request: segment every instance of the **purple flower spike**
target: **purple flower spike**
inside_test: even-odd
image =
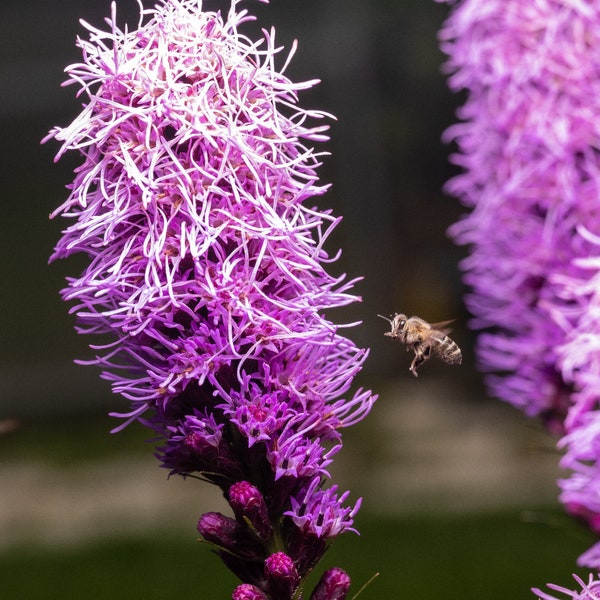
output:
[[[262,556],[262,547],[248,534],[247,530],[234,520],[219,513],[215,512],[209,512],[202,515],[198,523],[198,530],[205,540],[233,555],[240,558],[253,561],[260,560]]]
[[[314,478],[299,497],[293,497],[291,501],[292,510],[287,513],[298,527],[305,532],[320,538],[327,538],[334,537],[347,530],[356,531],[352,528],[353,520],[361,505],[360,498],[353,507],[342,508],[342,504],[348,496],[348,492],[343,493],[338,499],[336,494],[337,486],[333,486],[326,490],[319,489],[320,483],[319,478]]]
[[[310,600],[345,600],[350,587],[350,578],[344,570],[334,567],[324,572],[319,582],[311,595]]]
[[[313,148],[326,139],[326,113],[299,107],[297,95],[317,81],[294,83],[283,73],[296,48],[280,59],[273,29],[254,42],[240,32],[240,26],[253,18],[233,0],[228,15],[202,10],[202,0],[161,0],[155,8],[143,10],[137,31],[119,29],[114,2],[108,32],[88,25],[89,39],[78,39],[84,59],[67,68],[68,84],[76,84],[85,100],[82,112],[69,126],[53,128],[48,137],[63,143],[57,157],[72,149],[82,156],[66,201],[52,214],[69,220],[50,260],[82,253],[89,261],[81,276],[69,278],[63,297],[74,304],[78,332],[103,336],[90,363],[101,367],[114,392],[130,402],[119,429],[136,420],[151,428],[163,442],[156,454],[170,473],[207,480],[221,488],[237,519],[210,512],[201,517],[198,530],[216,548],[224,562],[249,587],[239,586],[234,594],[270,594],[270,600],[287,595],[281,586],[274,596],[277,569],[265,570],[265,560],[282,552],[295,565],[294,590],[337,534],[350,529],[359,504],[345,509],[346,493],[337,498],[335,485],[325,491],[329,463],[342,445],[341,430],[365,418],[377,398],[369,391],[348,392],[368,353],[340,334],[341,327],[324,317],[333,309],[361,300],[351,292],[355,281],[331,276],[324,267],[333,260],[323,246],[340,219],[314,206],[328,186],[319,184],[317,170],[325,153]]]
[[[570,512],[583,517],[595,530],[600,517],[600,504],[597,497],[600,469],[597,414],[600,409],[600,156],[600,3],[572,1],[466,0],[448,3],[456,5],[440,34],[442,48],[448,55],[449,87],[467,92],[467,101],[457,114],[462,121],[446,131],[446,138],[455,142],[459,151],[452,160],[464,170],[446,186],[471,212],[449,230],[458,243],[468,245],[471,252],[462,265],[465,281],[472,290],[465,300],[473,316],[472,326],[479,331],[477,355],[492,393],[532,416],[540,416],[551,430],[565,436],[560,445],[567,450],[563,465],[574,470],[571,478],[561,482],[561,498]],[[589,566],[600,568],[600,551],[581,559]]]
[[[528,415],[542,415],[552,427],[560,431],[571,402],[572,380],[564,375],[567,358],[561,350],[585,315],[590,293],[579,286],[587,277],[580,259],[599,254],[581,228],[583,224],[600,234],[600,222],[596,208],[600,189],[600,158],[596,150],[600,132],[597,107],[589,101],[597,95],[599,55],[589,51],[599,40],[600,8],[587,3],[558,3],[545,0],[530,6],[514,0],[468,0],[457,6],[441,31],[442,48],[448,55],[449,84],[453,90],[468,89],[469,98],[458,114],[463,121],[448,129],[445,138],[455,140],[461,153],[452,157],[465,171],[448,183],[447,189],[473,211],[450,229],[456,241],[470,246],[471,254],[464,262],[465,280],[473,290],[466,299],[477,329],[493,329],[479,338],[479,357],[483,370],[498,372],[487,379],[494,394],[524,410]]]

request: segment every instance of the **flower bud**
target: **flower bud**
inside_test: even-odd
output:
[[[248,482],[244,481],[233,483],[229,490],[229,502],[238,521],[248,523],[258,538],[262,540],[268,539],[272,533],[272,529],[268,514],[268,510],[263,496],[257,488]]]
[[[236,587],[232,594],[232,600],[268,600],[268,596],[263,592],[259,589],[253,585],[244,583]]]
[[[311,595],[310,600],[344,600],[350,588],[350,578],[346,572],[339,568],[335,567],[324,572],[319,582]]]
[[[265,561],[265,573],[268,583],[268,590],[272,600],[289,600],[300,582],[300,577],[292,559],[286,554],[282,552],[278,552],[269,556]]]
[[[253,539],[248,534],[246,529],[235,520],[217,512],[208,512],[201,516],[198,523],[198,530],[205,540],[229,552],[238,557],[253,560],[260,560],[263,556],[262,551],[262,547]]]

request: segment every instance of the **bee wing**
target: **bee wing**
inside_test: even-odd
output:
[[[452,323],[456,320],[454,319],[450,319],[452,320],[448,320],[431,324],[431,328],[439,332],[444,335],[445,335],[449,334],[452,330],[451,328],[445,327],[449,324]]]
[[[446,334],[445,331],[440,330],[436,329],[431,329],[428,335],[428,338],[435,341],[441,343],[439,344],[444,344],[446,341],[450,339]]]

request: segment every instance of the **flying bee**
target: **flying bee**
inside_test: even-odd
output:
[[[396,313],[392,320],[379,314],[378,316],[388,321],[392,330],[383,334],[404,343],[407,350],[412,350],[415,354],[409,370],[417,378],[417,368],[432,356],[436,356],[448,364],[461,364],[462,360],[461,350],[455,342],[447,335],[451,330],[446,327],[452,320],[431,324],[415,315],[409,318],[405,315]]]

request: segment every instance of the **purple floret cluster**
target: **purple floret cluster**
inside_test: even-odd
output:
[[[573,600],[598,600],[600,597],[600,580],[592,575],[590,575],[587,584],[579,577],[575,575],[574,578],[579,586],[578,590],[571,590],[567,588],[553,584],[547,585],[554,592],[558,592],[560,598],[566,596]],[[539,589],[533,589],[534,592],[540,600],[557,600],[558,597]]]
[[[62,294],[73,306],[79,332],[101,336],[91,363],[100,366],[115,392],[131,402],[120,427],[137,420],[153,429],[163,441],[157,455],[170,473],[201,478],[221,487],[234,516],[208,512],[199,519],[199,531],[243,582],[234,592],[233,599],[299,599],[302,584],[333,538],[352,527],[360,501],[345,507],[348,494],[327,486],[327,466],[341,446],[341,429],[362,420],[376,399],[370,391],[348,391],[366,356],[324,313],[360,299],[351,293],[354,282],[330,275],[324,268],[334,260],[323,246],[339,219],[313,206],[314,198],[326,192],[315,174],[323,154],[312,146],[327,139],[324,112],[299,108],[298,93],[317,82],[293,83],[284,73],[293,51],[280,62],[273,29],[254,42],[240,32],[239,26],[253,18],[234,0],[227,16],[203,10],[201,1],[163,0],[153,9],[140,9],[140,24],[134,32],[117,28],[115,4],[107,32],[84,23],[90,35],[78,40],[84,60],[67,68],[68,84],[77,84],[85,100],[81,114],[68,126],[53,128],[48,137],[63,143],[57,157],[72,150],[82,155],[67,200],[52,214],[70,219],[51,260],[82,253],[90,261],[81,276],[70,278]],[[341,569],[327,570],[311,597],[315,600],[343,600],[350,581]]]
[[[569,512],[585,519],[595,532],[600,533],[600,77],[600,4],[585,0],[523,2],[519,0],[467,0],[457,2],[440,35],[442,48],[449,58],[446,66],[451,89],[466,91],[466,101],[457,114],[462,121],[448,129],[445,138],[458,146],[453,160],[464,171],[448,183],[447,189],[470,209],[469,214],[450,229],[456,242],[469,246],[469,256],[463,261],[464,279],[471,291],[466,298],[474,329],[483,330],[478,337],[478,359],[492,394],[541,419],[563,438],[558,445],[566,450],[561,464],[572,473],[561,482],[561,499]],[[580,564],[600,568],[600,545],[580,557]]]

